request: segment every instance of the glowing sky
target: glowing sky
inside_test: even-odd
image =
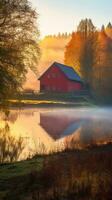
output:
[[[91,18],[97,27],[101,27],[102,24],[107,24],[110,20],[112,23],[112,0],[29,0],[33,3],[32,4],[36,9],[39,14],[39,21],[40,31],[42,36],[49,34],[55,34],[59,32],[72,32],[76,27],[79,22],[82,18]]]

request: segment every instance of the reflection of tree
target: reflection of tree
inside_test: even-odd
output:
[[[11,123],[15,123],[19,117],[20,116],[22,115],[27,117],[34,116],[34,112],[33,111],[27,112],[28,111],[24,112],[26,111],[22,112],[24,111],[21,112],[21,110],[15,110],[17,111],[12,112],[14,111],[9,111],[3,115],[5,116],[2,118],[6,121],[10,121]]]
[[[111,141],[112,141],[112,130],[111,121],[103,120],[100,119],[96,120],[87,120],[82,127],[80,137],[80,143],[83,145],[89,145],[101,143],[107,143]]]
[[[0,129],[0,163],[9,162],[13,162],[18,160],[24,148],[24,143],[22,138],[20,137],[17,139],[13,136],[10,134],[10,128],[7,122],[5,126],[3,129]]]
[[[16,112],[14,113],[10,113],[8,117],[7,116],[7,120],[14,124],[16,121],[18,117],[18,113]]]
[[[25,111],[27,112],[23,112],[22,114],[27,117],[28,115],[28,117],[33,116],[34,116],[34,111],[29,111],[31,112]]]
[[[13,123],[15,123],[16,119],[17,121],[18,116],[18,112],[13,112],[8,109],[5,109],[4,111],[0,113],[1,119],[5,121],[9,121]]]
[[[99,119],[95,120],[89,119],[85,119],[87,120],[84,120],[81,127],[75,134],[65,138],[64,143],[65,150],[66,149],[78,149],[87,147],[95,145],[99,145],[103,144],[112,143],[112,130],[111,121],[103,120]]]

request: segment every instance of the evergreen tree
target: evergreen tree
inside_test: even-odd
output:
[[[101,31],[105,31],[105,26],[103,25],[102,24]]]
[[[82,35],[83,39],[83,45],[81,49],[80,60],[80,70],[83,77],[89,84],[92,88],[92,78],[93,68],[95,64],[96,60],[96,56],[97,46],[97,39],[98,35],[95,27],[91,19],[84,19],[86,20],[81,20],[77,29],[77,33],[78,32]]]
[[[112,24],[109,22],[107,26],[107,28],[112,28]]]
[[[96,29],[94,25],[93,24],[91,19],[83,19],[85,20],[81,20],[81,22],[79,24],[77,28],[77,32],[81,33],[86,39],[91,33],[95,32]]]

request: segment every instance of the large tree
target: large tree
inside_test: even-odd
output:
[[[105,102],[105,101],[112,102],[111,99],[112,101],[112,39],[106,34],[105,30],[103,30],[99,33],[98,40],[98,51],[96,56],[97,60],[97,62],[94,68],[94,75],[95,77],[94,86],[96,94]]]
[[[83,39],[83,46],[80,56],[80,68],[82,75],[87,82],[91,85],[92,83],[92,78],[93,68],[95,64],[96,61],[95,56],[96,58],[97,44],[98,33],[96,31],[95,27],[92,22],[91,19],[84,19],[86,20],[81,20],[81,22],[79,24],[77,31],[82,35]]]
[[[81,20],[81,21],[78,26],[77,31],[77,32],[72,34],[72,37],[70,41],[66,47],[65,54],[65,64],[75,67],[76,70],[80,72],[84,79],[88,81],[92,78],[90,78],[92,72],[92,68],[94,63],[96,41],[97,39],[97,33],[95,27],[92,22],[91,19],[84,19],[86,20]]]
[[[0,0],[0,99],[4,101],[4,100],[8,98],[18,91],[19,91],[25,78],[25,77],[28,67],[35,69],[35,63],[37,66],[37,62],[39,57],[39,51],[38,42],[39,32],[37,28],[37,18],[38,16],[36,12],[32,8],[28,0]]]
[[[105,30],[106,34],[112,39],[112,24],[109,22]]]
[[[97,32],[95,33],[91,33],[91,35],[87,35],[89,36],[85,39],[84,38],[84,43],[81,54],[80,55],[80,70],[83,77],[89,84],[92,88],[92,84],[94,80],[93,76],[94,66],[96,65],[97,61],[96,54],[97,56],[98,46],[98,34]]]
[[[93,24],[92,20],[90,19],[86,19],[88,18],[85,19],[80,21],[80,22],[77,28],[77,32],[81,33],[83,36],[83,37],[87,38],[90,34],[96,31],[96,29],[94,25]]]
[[[64,63],[67,65],[71,66],[80,73],[80,56],[83,46],[83,39],[80,33],[74,32],[73,32],[70,40],[65,49],[64,59]]]

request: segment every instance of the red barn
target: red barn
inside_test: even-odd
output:
[[[83,89],[83,81],[79,75],[77,73],[72,67],[68,66],[55,62],[39,77],[40,83],[40,91],[47,91],[52,92],[50,91],[59,92],[67,92],[78,91]]]

